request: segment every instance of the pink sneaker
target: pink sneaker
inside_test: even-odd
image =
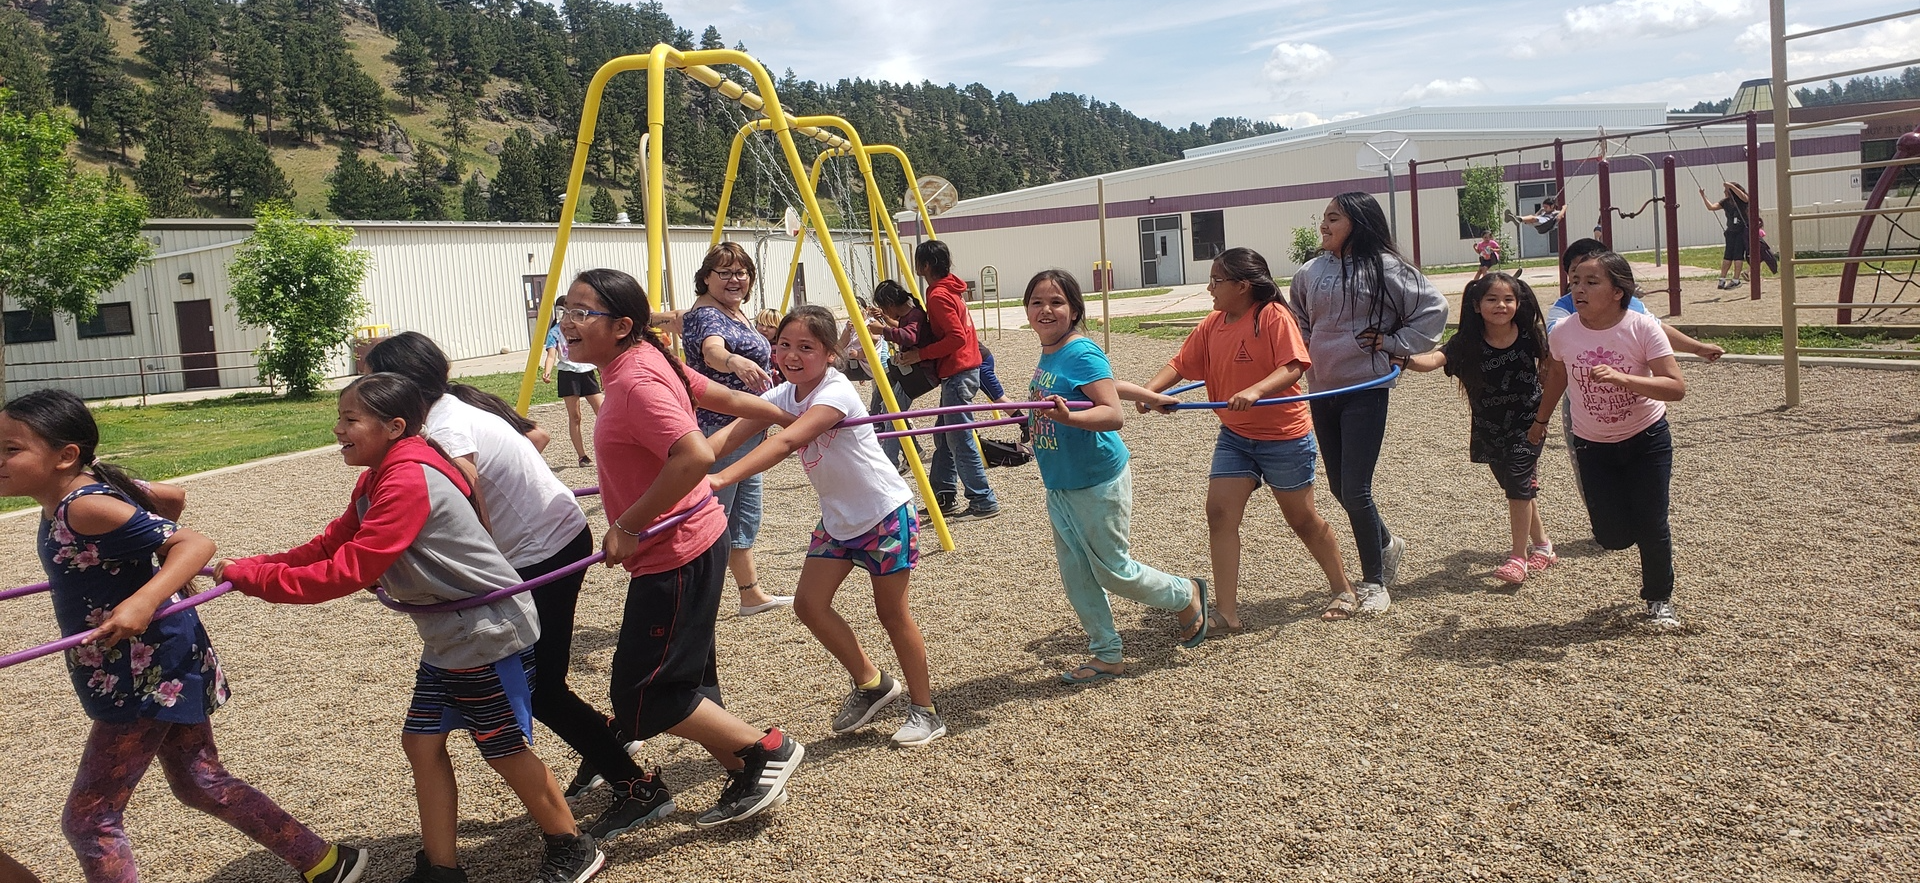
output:
[[[1544,571],[1558,561],[1558,557],[1551,544],[1530,546],[1526,567],[1531,571]]]
[[[1494,571],[1493,575],[1502,581],[1512,584],[1520,584],[1526,579],[1528,571],[1528,565],[1526,561],[1518,557],[1509,557],[1505,563]]]

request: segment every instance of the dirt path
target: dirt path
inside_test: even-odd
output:
[[[1270,504],[1251,507],[1243,605],[1248,632],[1181,651],[1171,616],[1115,602],[1135,677],[1079,689],[1060,686],[1054,673],[1082,658],[1086,643],[1058,586],[1042,491],[1032,466],[990,471],[1006,512],[998,521],[957,525],[958,551],[925,556],[913,583],[931,653],[937,700],[954,734],[922,750],[895,751],[886,739],[899,715],[848,738],[827,733],[846,678],[791,615],[721,620],[721,678],[731,707],[760,725],[783,724],[811,747],[785,808],[737,828],[697,832],[686,813],[609,843],[608,883],[666,880],[1266,880],[1295,876],[1369,880],[1901,880],[1920,864],[1920,678],[1920,456],[1920,375],[1808,368],[1805,406],[1781,412],[1778,369],[1742,365],[1688,366],[1691,394],[1673,409],[1677,462],[1673,509],[1684,633],[1654,636],[1634,626],[1637,560],[1591,544],[1557,439],[1543,461],[1543,514],[1566,559],[1515,593],[1487,577],[1505,544],[1505,509],[1485,468],[1467,463],[1464,404],[1448,381],[1423,375],[1399,389],[1375,491],[1388,522],[1411,543],[1394,607],[1384,615],[1330,626],[1316,619],[1325,586]],[[203,608],[236,694],[214,720],[226,762],[326,835],[373,846],[379,863],[367,883],[400,879],[418,845],[412,789],[396,739],[419,647],[410,625],[367,597],[296,609],[229,597]],[[0,671],[6,719],[0,846],[58,883],[79,880],[57,822],[86,726],[57,659]],[[1143,561],[1188,574],[1208,567],[1202,489],[1216,424],[1203,413],[1131,418],[1124,433],[1135,455],[1134,553]],[[329,455],[195,481],[187,520],[235,554],[280,549],[308,538],[344,506],[353,473]],[[127,818],[148,882],[287,883],[288,871],[231,829],[178,805],[156,773],[139,789]],[[469,746],[457,745],[465,857],[475,883],[523,882],[538,864],[536,829]],[[772,471],[760,559],[767,583],[790,588],[818,509],[797,465]],[[588,697],[603,693],[624,582],[596,570],[581,606],[574,685]],[[668,736],[647,747],[686,810],[706,810],[723,784],[703,752]],[[0,521],[0,586],[37,580],[30,520]],[[53,637],[46,601],[14,600],[0,623],[0,648]],[[1116,337],[1118,373],[1144,380],[1174,351],[1174,342]],[[884,667],[895,667],[857,577],[839,602]],[[1030,372],[1035,348],[1012,332],[996,350],[1009,383]],[[544,731],[537,749],[564,779],[575,761]],[[1344,542],[1349,532],[1324,488],[1319,499]]]

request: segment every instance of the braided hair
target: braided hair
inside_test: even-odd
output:
[[[652,313],[651,306],[644,289],[634,277],[622,271],[601,268],[582,271],[574,279],[574,284],[583,284],[592,289],[607,309],[613,319],[626,318],[632,320],[632,330],[621,342],[629,346],[643,342],[653,346],[673,368],[686,390],[690,403],[697,403],[686,369],[649,325]]]

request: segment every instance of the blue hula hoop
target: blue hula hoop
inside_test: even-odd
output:
[[[1364,390],[1384,385],[1393,381],[1403,372],[1401,366],[1395,364],[1387,374],[1369,381],[1338,389],[1319,391],[1298,395],[1261,399],[1255,402],[1253,406],[1263,406],[1316,400]],[[1169,410],[1225,409],[1229,406],[1227,402],[1183,402],[1169,406]]]

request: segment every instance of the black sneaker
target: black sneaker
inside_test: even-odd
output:
[[[463,867],[444,867],[431,864],[423,851],[416,851],[414,871],[402,883],[467,883],[467,876]]]
[[[369,863],[369,853],[364,849],[338,844],[333,844],[337,851],[335,864],[325,871],[307,878],[310,883],[357,883],[361,878]]]
[[[938,500],[939,510],[947,520],[952,521],[964,515],[968,510],[967,505],[958,500],[943,497]],[[917,517],[921,524],[931,523],[931,516],[928,510],[922,508],[917,511]]]
[[[566,786],[563,793],[564,798],[569,801],[576,800],[587,792],[605,785],[605,779],[595,771],[590,762],[583,758],[577,772]]]
[[[843,735],[870,723],[879,711],[899,697],[904,691],[904,687],[895,679],[882,672],[881,682],[875,689],[863,690],[854,684],[831,724],[832,732],[837,735]]]
[[[982,506],[977,503],[969,506],[958,515],[950,516],[948,520],[959,521],[980,521],[992,519],[1001,514],[1001,509],[997,504],[992,506]]]
[[[776,728],[768,731],[769,735],[778,734],[780,738],[779,747],[769,750],[758,741],[736,754],[745,762],[741,769],[730,773],[730,781],[714,808],[696,819],[696,826],[705,828],[747,819],[770,807],[784,803],[786,782],[805,756],[805,747]]]
[[[657,768],[640,779],[616,783],[611,786],[613,801],[605,812],[588,827],[587,833],[597,841],[604,841],[627,831],[655,823],[676,811],[677,807],[669,791],[663,784]]]
[[[546,851],[542,865],[532,883],[583,883],[598,874],[605,864],[605,855],[597,847],[594,838],[587,834],[555,835],[542,834]]]

